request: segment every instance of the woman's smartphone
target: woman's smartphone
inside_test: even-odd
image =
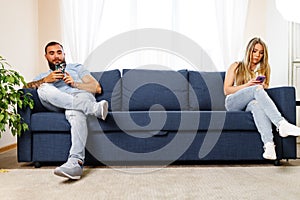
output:
[[[265,79],[266,77],[262,75],[261,76],[257,76],[256,81],[258,81],[262,83]]]

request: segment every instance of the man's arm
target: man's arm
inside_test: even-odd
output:
[[[102,89],[99,83],[94,77],[90,75],[86,75],[82,77],[82,83],[76,82],[74,82],[72,78],[69,75],[68,77],[68,73],[66,73],[67,75],[64,79],[64,81],[72,86],[72,87],[77,88],[81,90],[83,90],[96,94],[100,94],[102,93]],[[70,79],[68,78],[69,76],[70,78]]]
[[[42,79],[35,81],[30,82],[23,86],[23,88],[38,88],[41,84],[45,83],[45,79],[44,81],[45,78],[42,78]]]
[[[57,81],[63,78],[65,76],[60,72],[62,71],[57,70],[52,72],[49,75],[39,80],[30,82],[23,86],[25,87],[22,88],[38,88],[41,84],[45,83],[49,83]]]

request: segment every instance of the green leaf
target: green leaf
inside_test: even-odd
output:
[[[0,120],[1,122],[4,118],[4,115],[2,114],[0,114]]]
[[[24,131],[28,130],[29,128],[27,124],[25,123],[23,123],[22,126]]]
[[[23,76],[15,70],[11,69],[7,69],[6,67],[13,68],[1,55],[0,58],[0,100],[1,98],[0,105],[1,110],[0,119],[0,137],[2,132],[6,131],[7,125],[11,131],[12,135],[21,135],[22,132],[29,129],[27,124],[22,122],[21,117],[17,111],[17,107],[24,108],[22,107],[29,106],[33,110],[33,101],[30,95],[25,95],[19,90],[15,88],[21,88],[21,84],[25,85],[26,83]]]

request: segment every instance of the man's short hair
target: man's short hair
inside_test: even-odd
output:
[[[61,46],[62,50],[63,48],[63,46],[58,42],[52,41],[48,43],[45,47],[45,54],[47,54],[47,48],[50,46],[58,45]]]

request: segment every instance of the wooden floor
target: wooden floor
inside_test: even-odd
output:
[[[27,167],[33,167],[33,165],[26,163],[27,164],[18,163],[17,160],[17,149],[15,148],[8,150],[1,153],[0,154],[0,169],[13,169]]]
[[[30,168],[34,168],[34,165],[31,163],[18,163],[17,160],[17,151],[16,147],[13,148],[0,153],[0,169],[16,169],[20,168],[23,169]],[[297,157],[298,159],[286,161],[287,160],[282,160],[281,163],[283,165],[287,165],[300,166],[300,138],[298,138],[297,147]],[[43,168],[54,168],[57,166],[54,164],[49,164],[51,165],[43,166]],[[249,165],[249,163],[247,164],[238,164],[239,165],[243,166],[245,165]],[[223,166],[232,166],[229,164],[227,164]],[[237,164],[235,164],[233,165],[236,166]],[[252,162],[251,167],[253,164]],[[258,164],[261,165],[261,163]]]

